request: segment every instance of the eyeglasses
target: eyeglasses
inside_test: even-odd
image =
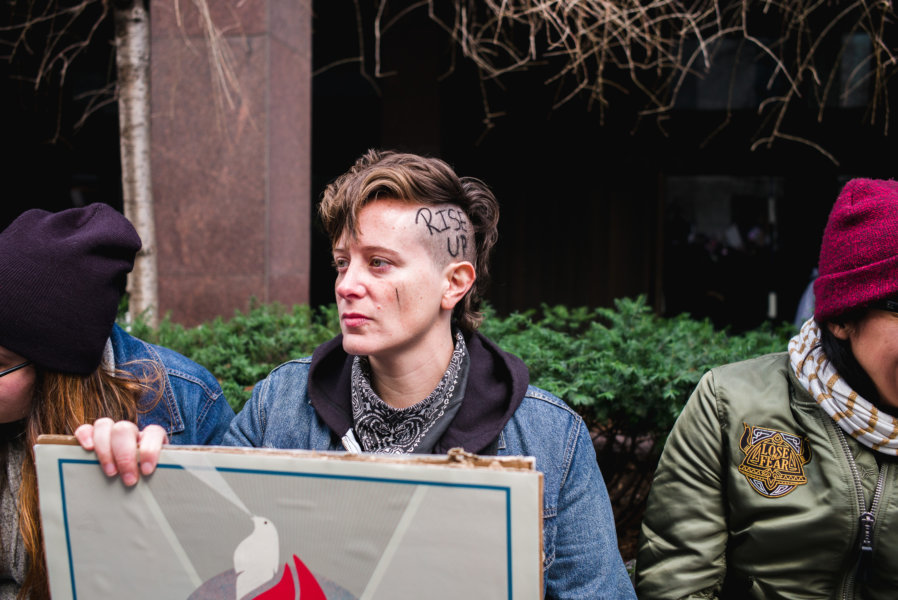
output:
[[[6,370],[0,371],[0,378],[14,372],[27,366],[31,364],[31,360],[27,360]]]

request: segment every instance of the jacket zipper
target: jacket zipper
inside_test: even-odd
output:
[[[872,558],[874,529],[877,510],[883,493],[888,463],[883,463],[879,469],[878,478],[869,510],[867,509],[861,480],[855,460],[847,442],[844,432],[840,426],[834,423],[834,427],[837,433],[854,481],[859,510],[859,528],[861,533],[860,546],[860,554],[854,571],[850,573],[845,582],[842,597],[846,600],[853,597],[856,577],[860,565],[868,566]]]

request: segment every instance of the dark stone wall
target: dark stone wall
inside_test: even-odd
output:
[[[181,3],[180,20],[174,13],[175,2],[157,0],[152,3],[152,81],[153,172],[160,285],[160,315],[170,311],[174,321],[189,325],[247,308],[252,297],[264,302],[303,303],[309,300],[310,163],[310,88],[311,4],[289,0],[252,0],[235,4],[212,1],[212,18],[223,33],[237,86],[230,91],[234,104],[229,103],[210,71],[209,46],[192,3]]]

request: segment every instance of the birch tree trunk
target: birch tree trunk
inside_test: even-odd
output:
[[[137,255],[134,268],[128,280],[129,304],[129,318],[142,316],[150,326],[157,326],[158,289],[155,234],[150,159],[150,53],[149,16],[142,0],[124,0],[114,4],[116,61],[117,65],[119,121],[124,214],[134,225],[142,241],[142,248]]]

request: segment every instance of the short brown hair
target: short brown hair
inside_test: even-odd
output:
[[[325,188],[317,211],[333,247],[344,233],[356,237],[358,215],[364,206],[379,199],[393,199],[431,207],[458,208],[467,216],[473,235],[474,266],[477,277],[472,288],[462,301],[455,306],[453,317],[458,327],[467,332],[475,330],[483,320],[479,308],[488,280],[488,264],[491,251],[498,237],[497,225],[499,216],[498,203],[489,188],[478,179],[458,176],[445,161],[413,154],[371,149],[359,158],[350,169]]]

